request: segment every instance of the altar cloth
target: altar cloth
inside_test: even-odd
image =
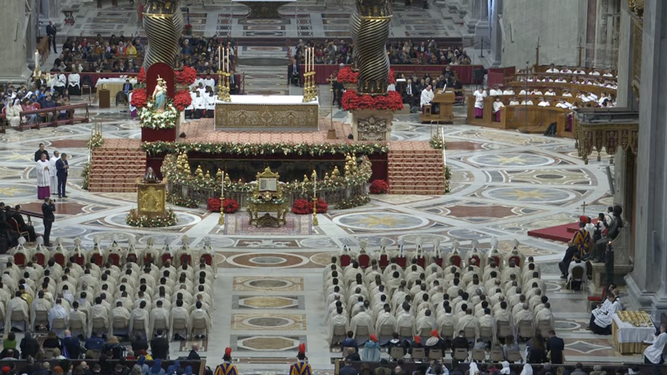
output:
[[[257,130],[280,131],[318,131],[319,105],[317,98],[310,102],[303,103],[303,96],[297,95],[232,95],[230,102],[217,101],[215,112],[215,130]]]

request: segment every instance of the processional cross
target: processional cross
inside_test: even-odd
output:
[[[584,201],[582,205],[579,207],[582,207],[583,211],[583,214],[585,217],[586,213],[586,207],[588,206],[585,201]]]

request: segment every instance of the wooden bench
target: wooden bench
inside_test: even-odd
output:
[[[561,66],[555,65],[555,68],[560,70],[567,69],[574,71],[579,69],[584,70],[587,74],[592,71],[595,70],[599,71],[601,74],[604,72],[610,71],[612,74],[617,75],[617,71],[606,69],[587,68],[583,67],[567,66]],[[540,73],[545,72],[550,69],[550,65],[541,65],[537,66],[533,66],[532,69],[535,72]]]
[[[69,124],[73,124],[78,122],[85,123],[89,123],[89,112],[87,103],[78,104],[26,111],[22,111],[20,114],[20,125],[16,128],[20,131],[32,128],[38,128],[49,126],[57,127],[58,125]],[[26,117],[32,115],[37,115],[38,119],[34,123],[30,124],[26,121]],[[61,111],[71,111],[65,119],[59,119],[59,115]],[[76,109],[85,109],[85,115],[76,117]],[[45,118],[41,116],[52,113],[52,117],[51,121],[41,121]]]
[[[569,116],[571,111],[553,106],[549,107],[539,107],[536,105],[529,105],[507,106],[501,110],[500,121],[495,121],[495,117],[493,113],[493,103],[496,98],[488,97],[484,99],[483,118],[475,118],[474,113],[475,97],[471,95],[467,97],[467,119],[465,123],[499,129],[514,129],[522,132],[535,133],[544,133],[549,125],[555,122],[557,125],[557,135],[563,137],[573,138],[574,130],[574,124],[572,124],[570,131],[566,131]]]
[[[515,91],[517,96],[520,91],[526,88],[530,90],[539,89],[544,92],[546,89],[551,88],[556,92],[557,96],[562,94],[564,89],[568,89],[574,95],[579,92],[591,92],[599,96],[603,93],[616,96],[617,90],[615,89],[592,85],[583,85],[567,83],[545,82],[529,82],[513,81],[506,84],[505,87],[510,87]]]

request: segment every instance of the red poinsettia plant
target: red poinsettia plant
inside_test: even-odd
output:
[[[146,72],[144,67],[142,66],[139,71],[138,75],[137,76],[137,81],[140,83],[145,83],[146,81]]]
[[[390,68],[388,78],[388,83],[391,84],[395,84],[396,81],[395,76],[393,71],[394,70]]]
[[[386,194],[388,191],[389,186],[388,185],[386,181],[378,179],[377,179],[373,181],[372,182],[369,188],[369,192],[372,194]]]
[[[147,102],[147,95],[146,90],[142,88],[143,89],[136,89],[132,91],[131,105],[138,108],[142,108],[146,106]]]
[[[239,207],[238,203],[235,199],[227,198],[222,201],[223,211],[225,213],[234,213],[238,211]],[[221,202],[220,198],[213,197],[208,199],[207,206],[207,210],[213,212],[220,212]]]
[[[292,212],[296,214],[313,214],[313,204],[312,200],[304,199],[298,199],[293,202]],[[328,210],[328,205],[322,198],[318,198],[317,203],[317,213],[326,213]]]
[[[180,90],[174,95],[173,104],[176,109],[180,111],[184,111],[191,103],[192,102],[192,98],[189,91],[187,90]]]
[[[368,95],[359,95],[355,90],[348,90],[343,94],[341,102],[343,109],[347,111],[352,110],[367,109],[388,110],[395,111],[403,109],[403,101],[401,95],[395,91],[390,91],[385,95],[374,96]]]
[[[195,81],[197,77],[197,74],[195,69],[186,65],[182,70],[175,72],[175,81],[179,84],[188,85],[192,85]]]

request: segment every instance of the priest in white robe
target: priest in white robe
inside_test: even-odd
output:
[[[56,192],[57,190],[57,181],[56,172],[57,174],[56,162],[60,159],[60,155],[58,151],[53,151],[53,155],[50,159],[49,171],[50,175],[50,191],[52,192]]]
[[[67,310],[63,307],[62,303],[62,299],[57,298],[54,306],[49,312],[49,327],[56,332],[56,335],[60,338],[64,338],[64,333],[66,329],[67,325],[66,323],[64,328],[56,331],[53,327],[53,323],[54,319],[64,319],[67,321],[69,314]]]
[[[75,300],[72,304],[72,309],[69,314],[68,325],[73,336],[84,336],[88,332],[87,327],[87,317],[85,312],[79,310],[79,302]],[[80,332],[78,328],[74,329],[71,327],[78,327],[81,326]]]
[[[367,327],[369,334],[375,333],[374,329],[374,325],[371,317],[366,311],[362,305],[359,310],[359,311],[350,321],[350,330],[356,334],[358,327],[363,327],[363,326]]]
[[[431,85],[428,85],[423,91],[422,89],[420,100],[420,106],[423,112],[423,110],[425,105],[431,104],[431,102],[434,98],[434,94]]]
[[[334,332],[336,327],[344,327],[342,331],[346,333],[349,329],[349,322],[344,310],[342,307],[338,307],[335,314],[329,318],[328,325],[328,341],[331,345],[336,344],[332,342],[334,336]]]
[[[131,314],[130,319],[129,328],[130,334],[137,335],[141,336],[143,338],[150,339],[149,333],[150,319],[148,311],[145,309],[147,305],[147,301],[142,301],[137,309],[133,310]]]
[[[36,162],[36,169],[38,194],[38,199],[44,199],[50,197],[51,175],[51,171],[50,173],[51,166],[50,162],[47,158],[47,154],[42,154],[41,159]]]
[[[189,323],[190,331],[189,337],[197,339],[204,338],[208,335],[208,331],[211,325],[210,315],[202,308],[203,306],[201,302],[197,302],[195,305],[195,309],[191,312],[190,317]]]
[[[189,321],[189,313],[187,309],[183,306],[184,302],[181,300],[177,300],[175,304],[170,313],[169,332],[172,337],[176,334],[185,338],[190,330]],[[177,332],[174,331],[174,320],[179,320],[185,324],[185,332],[181,331]]]
[[[17,328],[24,332],[28,329],[29,319],[29,306],[27,302],[21,297],[21,292],[17,291],[14,298],[13,298],[8,302],[5,317],[5,325],[4,332],[10,332],[12,328]],[[22,321],[12,321],[12,317],[15,313],[20,314],[24,317]]]

